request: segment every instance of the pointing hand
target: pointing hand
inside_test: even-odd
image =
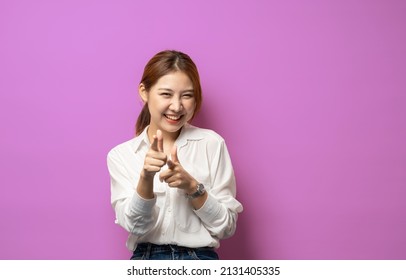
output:
[[[167,163],[167,157],[165,153],[163,151],[163,138],[161,130],[157,130],[157,134],[153,136],[153,141],[146,155],[144,162],[143,173],[145,177],[154,177],[155,174],[160,171],[163,166]]]
[[[175,144],[171,151],[171,159],[167,160],[168,169],[160,173],[160,180],[167,182],[169,187],[174,187],[185,190],[185,192],[190,193],[194,191],[196,187],[198,182],[183,168],[179,161],[177,153],[177,148]]]

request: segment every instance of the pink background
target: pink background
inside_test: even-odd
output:
[[[141,102],[137,94],[137,87],[144,65],[153,54],[164,49],[179,49],[191,55],[200,69],[204,93],[203,111],[194,124],[214,129],[226,139],[235,168],[238,184],[238,197],[246,209],[240,216],[236,236],[222,242],[220,253],[223,259],[406,259],[406,31],[406,1],[363,1],[265,1],[165,1],[16,0],[2,1],[0,5],[0,151],[1,155],[0,232],[0,259],[128,259],[130,254],[125,247],[127,233],[114,223],[114,215],[110,203],[109,177],[106,165],[106,154],[114,146],[132,137]]]

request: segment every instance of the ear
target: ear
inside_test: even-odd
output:
[[[139,94],[145,105],[146,102],[147,104],[148,98],[148,93],[144,85],[144,84],[141,83],[138,88]]]

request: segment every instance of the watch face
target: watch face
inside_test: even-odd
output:
[[[200,194],[203,194],[205,190],[204,185],[202,184],[198,184],[197,188],[197,192]]]
[[[198,184],[196,188],[197,189],[195,193],[189,195],[185,195],[190,199],[196,198],[204,194],[205,193],[205,189],[203,184]]]

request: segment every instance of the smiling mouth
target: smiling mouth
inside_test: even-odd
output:
[[[177,121],[181,119],[183,115],[179,115],[175,116],[173,115],[168,115],[164,114],[165,118],[166,118],[171,121]]]

